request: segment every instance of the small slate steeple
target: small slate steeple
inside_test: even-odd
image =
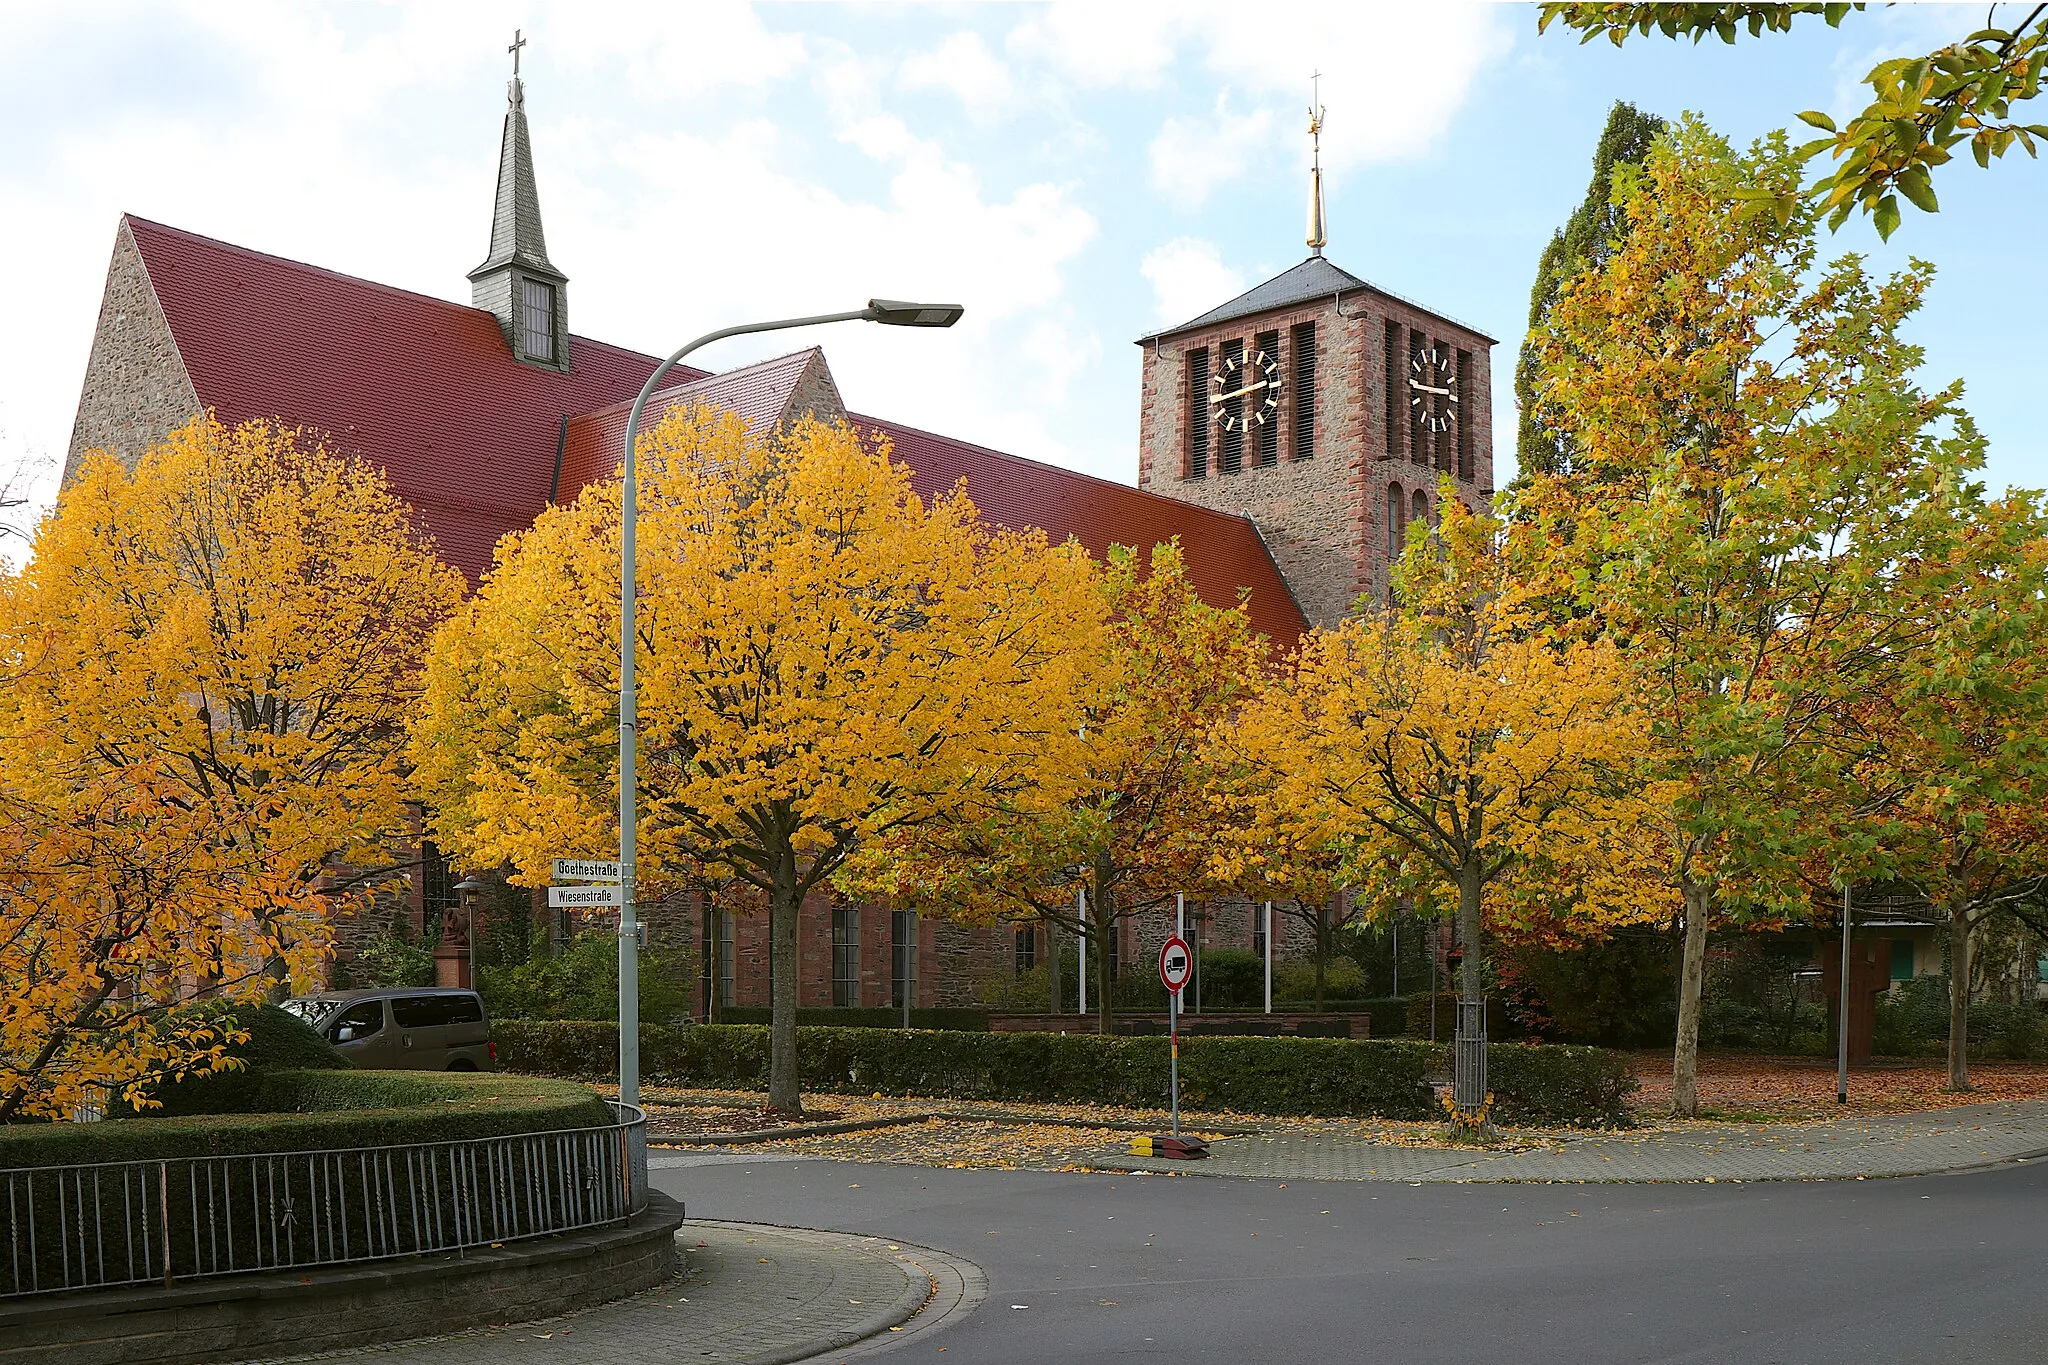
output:
[[[515,360],[566,372],[569,367],[566,297],[567,277],[552,265],[546,252],[518,65],[524,38],[516,33],[511,48],[515,70],[509,84],[489,253],[485,261],[469,273],[473,305],[496,315]]]

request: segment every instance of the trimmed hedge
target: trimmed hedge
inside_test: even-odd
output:
[[[265,1080],[280,1071],[307,1072],[353,1070],[352,1063],[332,1046],[322,1034],[301,1019],[275,1005],[242,1005],[219,1010],[233,1027],[247,1032],[248,1038],[227,1048],[227,1056],[242,1063],[235,1069],[185,1077],[158,1086],[153,1096],[160,1107],[144,1111],[155,1118],[216,1113],[250,1113],[273,1107],[258,1098]]]
[[[1002,1033],[799,1028],[800,1082],[808,1091],[1157,1107],[1166,1101],[1169,1040],[1159,1037],[1102,1037],[1090,1034]],[[1411,1041],[1197,1036],[1181,1042],[1182,1096],[1189,1105],[1248,1113],[1421,1119],[1437,1116],[1431,1082],[1448,1071],[1449,1048]],[[1497,1111],[1507,1121],[1624,1125],[1635,1080],[1626,1057],[1598,1049],[1502,1046],[1491,1051]],[[719,1025],[676,1029],[642,1027],[641,1074],[650,1082],[759,1091],[765,1086],[768,1064],[767,1029],[755,1026]],[[497,1037],[506,1066],[525,1072],[586,1078],[616,1075],[616,1029],[604,1023],[519,1021],[499,1025]]]
[[[877,1007],[800,1007],[797,1012],[799,1026],[900,1029],[904,1024],[901,1008]],[[988,1032],[991,1010],[979,1008],[951,1007],[912,1007],[909,1024],[915,1029]],[[727,1006],[722,1009],[720,1023],[739,1025],[767,1025],[770,1021],[770,1008],[758,1006]]]
[[[275,1071],[265,1074],[248,1098],[264,1112],[113,1118],[98,1122],[0,1126],[0,1168],[409,1144],[590,1126],[610,1122],[609,1106],[584,1086],[557,1079],[484,1073],[350,1071]]]

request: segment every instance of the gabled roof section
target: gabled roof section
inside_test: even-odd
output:
[[[1139,338],[1140,344],[1272,311],[1277,311],[1355,291],[1368,290],[1443,319],[1492,343],[1497,340],[1458,320],[1356,276],[1317,254],[1212,310],[1185,323]]]
[[[891,440],[895,460],[910,467],[913,488],[928,501],[964,482],[967,493],[983,520],[1012,529],[1042,529],[1054,545],[1073,538],[1100,559],[1116,544],[1146,551],[1177,536],[1183,548],[1191,581],[1204,602],[1221,609],[1235,606],[1246,589],[1251,624],[1280,650],[1292,650],[1307,629],[1307,620],[1294,600],[1254,523],[1244,516],[1215,511],[1128,486],[866,415],[848,414],[856,429],[877,431]]]
[[[491,564],[493,546],[505,532],[526,527],[546,504],[563,419],[634,395],[658,359],[572,335],[570,373],[519,364],[508,353],[496,318],[489,312],[351,277],[129,216],[125,217],[200,403],[228,422],[271,418],[321,433],[337,450],[361,456],[385,471],[396,492],[420,512],[441,556],[476,581]]]
[[[641,419],[643,433],[672,407],[685,404],[731,409],[756,433],[773,432],[803,416],[814,415],[828,421],[843,419],[846,411],[821,350],[815,347],[720,374],[683,370],[685,381],[652,394]],[[571,419],[563,439],[561,469],[554,500],[569,503],[586,485],[609,477],[621,464],[625,427],[631,411],[631,398]]]

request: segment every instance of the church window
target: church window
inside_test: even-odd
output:
[[[1398,559],[1402,551],[1405,527],[1404,523],[1406,508],[1405,496],[1399,484],[1393,483],[1388,486],[1386,513],[1387,554],[1390,561]]]
[[[1296,325],[1292,331],[1292,347],[1294,378],[1294,436],[1292,459],[1305,460],[1313,457],[1316,390],[1316,343],[1314,322]]]
[[[917,920],[915,912],[899,910],[891,914],[892,946],[892,972],[891,1005],[900,1008],[915,985],[913,978],[916,952]]]
[[[1389,319],[1385,326],[1385,393],[1387,458],[1398,459],[1402,453],[1406,419],[1405,385],[1406,365],[1401,325]]]
[[[1037,931],[1034,927],[1017,928],[1014,933],[1014,967],[1017,975],[1034,969],[1036,965]]]
[[[1210,358],[1207,348],[1196,348],[1188,354],[1189,389],[1188,398],[1189,446],[1187,478],[1204,478],[1208,473],[1210,438],[1210,428],[1208,402],[1210,383]]]
[[[1411,520],[1427,525],[1429,521],[1429,501],[1426,493],[1418,488],[1413,494],[1411,514]]]
[[[859,1002],[859,911],[854,908],[834,908],[831,913],[833,981],[833,1005],[843,1007],[857,1006]]]
[[[1458,476],[1461,480],[1470,481],[1475,477],[1472,430],[1472,423],[1475,413],[1473,392],[1468,378],[1471,366],[1471,354],[1461,349],[1457,354],[1454,382],[1458,393],[1460,417],[1456,427]]]
[[[1222,433],[1219,453],[1219,471],[1224,474],[1236,474],[1242,472],[1244,444],[1244,397],[1240,394],[1224,401],[1222,405]],[[1226,342],[1223,351],[1224,372],[1228,374],[1241,372],[1245,349],[1245,343],[1239,339]]]
[[[1279,454],[1279,427],[1277,406],[1269,414],[1262,395],[1254,395],[1253,408],[1257,416],[1255,421],[1257,449],[1256,464],[1261,467],[1271,467],[1277,465]],[[1254,341],[1255,350],[1275,363],[1277,376],[1279,336],[1277,331],[1260,333]],[[1247,382],[1256,377],[1248,373]]]
[[[555,292],[553,284],[523,278],[520,282],[521,298],[522,351],[526,358],[551,363],[555,362]]]

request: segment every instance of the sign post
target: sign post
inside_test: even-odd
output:
[[[1168,938],[1162,947],[1159,962],[1160,976],[1169,993],[1170,1068],[1170,1101],[1173,1137],[1180,1138],[1180,1127],[1178,1107],[1178,1022],[1181,991],[1192,975],[1192,954],[1187,941],[1177,933]]]

